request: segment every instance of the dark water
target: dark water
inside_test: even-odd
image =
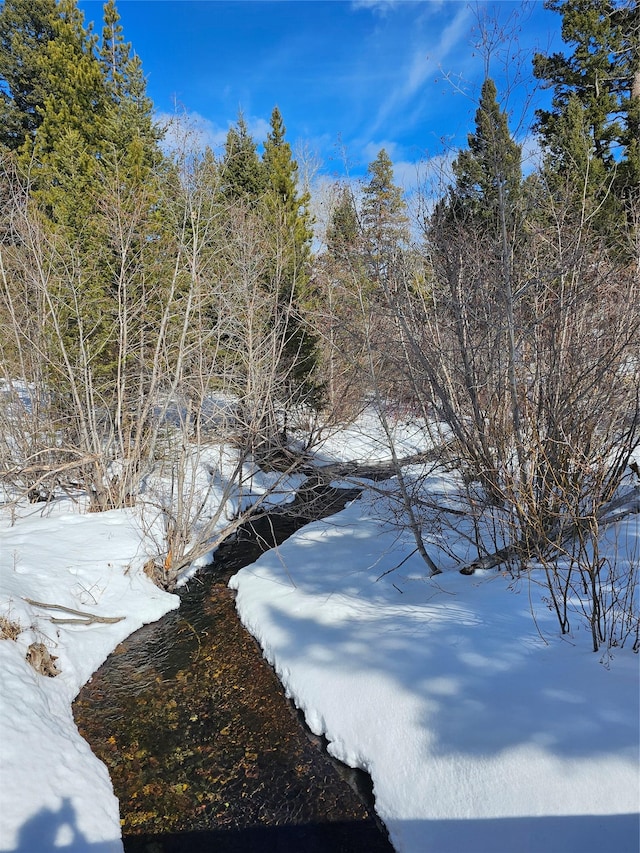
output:
[[[79,730],[108,767],[120,804],[125,850],[152,853],[215,851],[322,853],[393,851],[385,832],[372,813],[366,776],[340,767],[307,732],[255,641],[243,628],[236,615],[233,592],[226,586],[229,577],[273,544],[280,542],[310,519],[335,511],[357,494],[326,491],[305,494],[287,514],[271,514],[219,550],[213,568],[183,591],[181,608],[128,638],[84,687],[73,708]]]

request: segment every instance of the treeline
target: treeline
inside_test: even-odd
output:
[[[423,415],[441,463],[458,473],[467,511],[473,519],[478,564],[539,560],[548,574],[552,602],[563,630],[568,630],[568,603],[577,584],[589,589],[594,646],[608,639],[613,604],[602,599],[598,531],[639,437],[640,11],[636,0],[549,0],[561,17],[565,53],[535,56],[533,76],[553,93],[550,110],[538,112],[535,133],[542,153],[539,167],[523,177],[521,147],[512,135],[493,79],[484,80],[471,134],[439,187],[415,196],[411,215],[385,150],[379,152],[362,184],[336,184],[325,229],[312,221],[310,187],[303,187],[277,106],[260,156],[242,115],[229,131],[222,156],[192,149],[187,128],[171,156],[163,150],[139,59],[125,41],[113,0],[106,2],[101,36],[86,27],[73,0],[5,0],[0,13],[1,298],[0,331],[5,407],[0,430],[5,477],[17,490],[41,496],[63,483],[82,484],[98,510],[134,503],[150,471],[165,466],[171,494],[162,504],[166,521],[166,560],[174,573],[194,556],[189,543],[198,506],[192,449],[232,439],[242,459],[271,452],[304,419],[306,427],[348,419],[373,400],[380,413],[394,459],[393,408]],[[431,572],[439,570],[424,533],[447,515],[427,504],[420,480],[407,479],[397,459],[400,509]],[[559,553],[571,569],[560,576],[555,569]],[[494,539],[487,541],[486,514],[493,518]]]

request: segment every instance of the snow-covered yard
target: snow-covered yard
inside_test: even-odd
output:
[[[591,653],[587,627],[576,621],[571,636],[562,639],[535,572],[518,580],[492,570],[465,577],[452,570],[429,580],[417,555],[405,561],[414,544],[385,522],[385,501],[364,496],[333,518],[311,525],[234,577],[239,615],[256,637],[313,730],[327,736],[332,754],[371,773],[378,812],[387,825],[396,849],[408,853],[516,853],[638,852],[639,657],[626,647],[609,655]],[[145,542],[133,509],[83,515],[68,501],[28,506],[0,516],[0,616],[22,628],[16,639],[0,640],[2,775],[0,781],[0,850],[34,853],[54,848],[101,853],[122,851],[118,807],[108,775],[76,730],[69,705],[81,686],[124,637],[178,605],[178,598],[158,590],[144,574]],[[606,546],[635,561],[640,551],[640,516],[631,514],[609,529]],[[51,679],[37,673],[24,658],[31,643],[44,643],[61,674]],[[336,437],[326,455],[365,459],[377,454],[352,435]],[[25,598],[107,617],[126,617],[118,622],[85,624],[53,623],[50,618],[72,619],[71,613],[28,603]]]

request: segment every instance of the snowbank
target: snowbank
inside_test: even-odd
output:
[[[0,740],[2,744],[2,776],[0,782],[0,850],[36,853],[58,846],[68,850],[113,853],[122,850],[118,803],[106,769],[77,732],[70,706],[80,688],[120,642],[143,624],[156,620],[179,604],[179,599],[156,588],[142,570],[146,557],[141,545],[142,534],[131,512],[124,510],[88,515],[70,514],[68,505],[60,501],[60,508],[43,518],[40,504],[26,509],[12,526],[7,518],[0,529],[0,616],[22,629],[16,639],[0,639],[0,670],[3,676],[0,697]],[[61,672],[56,678],[39,674],[25,659],[30,644],[43,643]],[[107,617],[125,617],[116,623],[57,624],[51,620],[78,618],[63,610],[55,610],[28,603],[26,599]]]
[[[402,561],[412,548],[372,514],[372,507],[367,500],[354,503],[336,518],[308,527],[232,579],[240,617],[256,638],[314,732],[326,734],[333,755],[372,774],[377,811],[388,827],[395,848],[406,853],[459,853],[468,850],[496,853],[588,853],[608,849],[623,853],[638,853],[638,773],[638,656],[625,648],[604,666],[600,656],[589,653],[589,638],[578,624],[573,639],[562,640],[534,577],[515,582],[493,571],[469,577],[452,572],[425,581],[425,566],[415,556],[395,572],[379,577]],[[637,516],[622,521],[626,541],[640,535]]]

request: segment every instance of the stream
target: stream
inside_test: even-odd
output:
[[[73,706],[77,726],[96,754],[107,766],[119,801],[124,845],[126,853],[219,853],[393,853],[385,829],[374,814],[370,777],[345,767],[327,754],[323,743],[309,732],[256,643],[237,617],[234,594],[226,585],[233,574],[310,521],[338,512],[359,490],[338,490],[316,483],[301,491],[294,502],[249,524],[216,552],[214,565],[181,590],[181,606],[156,623],[143,627],[120,645],[80,693]]]

